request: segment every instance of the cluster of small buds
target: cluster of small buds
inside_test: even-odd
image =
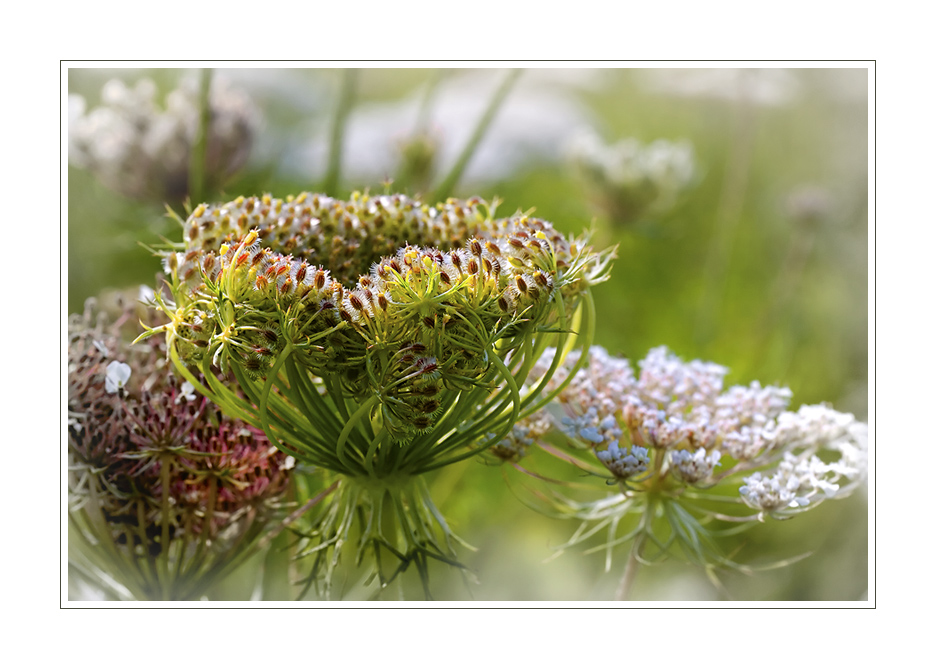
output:
[[[591,132],[579,136],[571,143],[569,152],[573,163],[601,206],[614,221],[625,224],[635,222],[646,214],[663,212],[672,207],[681,193],[694,183],[696,174],[692,146],[686,141],[672,142],[660,139],[643,146],[637,139],[629,138],[608,146]]]
[[[696,360],[686,363],[672,354],[664,347],[657,347],[649,351],[647,355],[638,365],[641,371],[635,392],[643,404],[654,406],[673,415],[681,414],[691,407],[710,405],[721,394],[723,379],[728,370],[720,365]]]
[[[687,450],[674,451],[670,453],[670,461],[675,475],[681,480],[687,483],[696,483],[711,478],[715,467],[720,463],[720,453],[716,449],[709,454],[705,448],[699,448],[694,454]]]
[[[150,79],[142,79],[131,88],[119,80],[110,80],[101,91],[102,105],[86,113],[84,97],[70,95],[69,160],[74,166],[91,171],[105,186],[132,199],[163,202],[183,200],[188,191],[189,165],[199,123],[198,85],[195,79],[186,79],[166,97],[165,110],[156,103],[157,87]],[[259,113],[246,95],[219,79],[213,82],[210,93],[210,121],[206,152],[206,181],[213,186],[220,186],[246,163],[259,123]]]
[[[513,427],[506,437],[491,447],[489,453],[503,462],[516,462],[524,457],[532,446],[552,429],[552,422],[544,412],[539,412],[520,419]]]
[[[238,544],[241,538],[262,528],[275,516],[285,494],[291,462],[267,440],[262,432],[242,422],[227,418],[205,399],[195,395],[192,384],[178,381],[167,364],[164,343],[153,340],[131,348],[121,336],[120,329],[136,315],[132,306],[110,325],[93,300],[89,300],[84,314],[69,319],[68,408],[69,497],[70,512],[96,541],[115,546],[129,563],[171,553],[175,560],[215,544],[218,550],[205,552],[206,560]],[[125,584],[136,596],[162,596],[151,582]]]
[[[223,244],[233,249],[253,230],[259,243],[272,252],[327,269],[333,278],[346,286],[353,284],[357,278],[372,271],[375,261],[396,254],[401,247],[428,247],[447,250],[466,249],[474,238],[484,246],[476,255],[479,263],[485,259],[511,265],[542,253],[555,252],[557,267],[568,267],[578,253],[579,240],[568,241],[547,222],[524,216],[493,219],[494,207],[479,198],[453,200],[432,207],[400,194],[375,196],[355,192],[347,202],[323,195],[306,193],[281,199],[269,196],[238,198],[222,205],[199,205],[185,223],[185,252],[166,258],[183,276],[196,277],[199,253],[216,253]],[[506,244],[492,249],[485,245],[499,240]]]
[[[633,446],[629,449],[623,449],[619,447],[617,442],[612,442],[606,450],[596,451],[596,456],[608,469],[612,474],[621,479],[629,479],[647,471],[650,461],[647,447]]]
[[[798,457],[791,453],[785,453],[783,459],[771,475],[757,472],[744,479],[745,485],[740,488],[741,498],[751,507],[762,511],[775,512],[788,508],[792,510],[809,506],[818,496],[835,497],[841,487],[829,478],[842,472],[841,468],[826,464],[816,456]],[[853,471],[852,476],[858,473]]]
[[[737,474],[749,473],[739,494],[747,505],[776,516],[802,509],[817,500],[845,495],[864,478],[867,468],[866,426],[850,416],[823,406],[802,406],[796,413],[786,410],[792,395],[787,388],[765,387],[758,383],[721,390],[726,368],[701,361],[684,362],[662,347],[654,349],[639,363],[640,373],[636,378],[626,360],[611,357],[601,347],[592,347],[589,361],[556,396],[564,416],[557,422],[575,447],[592,450],[601,464],[618,480],[629,487],[646,481],[649,487],[709,487]],[[573,355],[566,359],[550,384],[562,383],[579,360]]]
[[[565,415],[562,419],[563,428],[568,435],[574,438],[578,438],[589,444],[616,443],[623,433],[619,427],[613,414],[604,415],[599,421],[598,416],[598,406],[589,406],[584,415],[573,417]]]
[[[401,195],[371,196],[356,192],[348,202],[307,193],[285,199],[243,197],[219,206],[197,206],[185,224],[185,249],[167,254],[163,268],[177,283],[169,335],[183,360],[196,363],[209,356],[213,363],[240,365],[252,377],[263,378],[288,340],[297,345],[297,360],[316,376],[337,372],[343,375],[343,386],[357,397],[380,396],[389,431],[400,438],[431,427],[440,407],[437,395],[444,389],[472,387],[491,368],[486,349],[496,339],[510,338],[551,319],[556,289],[571,303],[592,283],[601,281],[608,259],[590,252],[583,240],[568,240],[547,222],[522,215],[493,220],[493,208],[481,199],[453,200],[431,207]],[[413,357],[434,360],[427,369],[413,369]],[[411,387],[415,374],[420,375],[419,388]],[[225,315],[224,303],[232,305],[235,312]]]

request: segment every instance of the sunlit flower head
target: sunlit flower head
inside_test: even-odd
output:
[[[539,426],[521,422],[534,413],[564,349],[575,343],[574,317],[586,347],[595,327],[589,288],[606,277],[613,252],[594,253],[585,237],[567,238],[549,222],[520,213],[506,218],[494,218],[495,206],[477,198],[428,205],[402,195],[353,194],[347,202],[316,193],[285,198],[241,197],[225,204],[198,206],[184,223],[185,247],[164,256],[164,268],[171,281],[172,299],[160,303],[170,322],[147,333],[166,332],[170,355],[180,373],[227,411],[252,422],[296,460],[338,476],[341,486],[335,504],[347,514],[315,534],[325,547],[343,540],[360,509],[369,523],[380,513],[404,514],[400,533],[390,540],[370,523],[359,546],[387,547],[408,564],[412,555],[452,556],[452,533],[433,506],[420,475],[492,449],[519,451],[538,434]],[[543,351],[552,344],[556,365],[533,371]],[[218,374],[232,374],[245,399],[232,395]]]

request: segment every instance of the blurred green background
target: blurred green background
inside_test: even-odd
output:
[[[733,70],[533,69],[521,72],[449,196],[501,198],[500,215],[531,209],[567,233],[593,228],[596,246],[620,246],[611,280],[594,290],[599,316],[596,343],[635,362],[661,343],[683,358],[711,360],[731,368],[725,384],[760,382],[791,387],[794,405],[824,402],[868,420],[868,86],[866,69]],[[321,189],[327,177],[330,136],[343,85],[353,92],[344,122],[340,176],[334,196],[345,197],[354,190],[395,191],[431,195],[458,156],[507,70],[362,69],[353,72],[323,69],[214,70],[213,75],[248,93],[261,116],[248,164],[221,189],[203,198],[216,201],[267,192],[277,196]],[[433,568],[433,593],[437,599],[515,600],[612,600],[627,555],[604,574],[603,556],[572,550],[544,564],[552,549],[569,538],[577,524],[545,517],[527,508],[506,486],[501,468],[473,462],[443,471],[433,485],[434,497],[457,533],[480,551],[460,553],[481,582],[468,586],[456,569]],[[717,591],[699,570],[674,562],[640,571],[634,599],[853,600],[868,598],[868,504],[864,488],[845,501],[831,502],[791,521],[767,523],[746,534],[735,560],[756,566],[813,551],[814,555],[789,567],[748,576],[720,572],[725,591]],[[152,283],[160,265],[143,246],[181,237],[161,202],[134,202],[105,188],[87,171],[68,166],[68,311],[79,311],[85,299],[104,290]],[[624,222],[612,219],[596,202],[594,193],[570,165],[567,146],[574,134],[588,128],[610,144],[622,138],[688,140],[694,149],[696,178],[671,208]],[[68,70],[68,88],[94,108],[106,80],[152,78],[162,96],[197,70]],[[250,597],[258,561],[232,578],[217,597]],[[420,591],[409,573],[403,587]],[[183,202],[169,202],[170,207],[183,213]]]

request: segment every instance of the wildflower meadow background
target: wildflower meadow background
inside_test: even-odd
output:
[[[164,267],[152,250],[182,239],[182,228],[166,207],[186,219],[186,206],[268,194],[278,199],[308,191],[349,201],[354,193],[403,193],[433,203],[449,197],[499,200],[498,217],[530,211],[570,238],[590,228],[593,248],[618,248],[609,279],[592,287],[597,317],[594,344],[635,364],[661,345],[683,360],[711,361],[728,369],[724,387],[759,382],[792,390],[791,406],[825,403],[866,423],[868,413],[868,70],[856,69],[785,69],[245,69],[185,70],[69,69],[68,314],[82,314],[90,296],[106,307],[120,290],[132,302]],[[578,527],[576,520],[551,518],[530,507],[526,476],[512,464],[470,459],[442,469],[429,482],[433,499],[455,533],[478,550],[458,553],[477,581],[444,564],[431,564],[432,595],[438,600],[612,600],[628,555],[617,554],[608,572],[598,538],[553,555]],[[788,520],[760,523],[732,545],[731,561],[753,568],[753,574],[718,569],[719,588],[701,570],[672,559],[640,571],[631,599],[682,600],[858,600],[868,598],[868,517],[866,486],[855,493]],[[209,586],[209,599],[248,599],[275,573],[297,568],[275,551],[258,555]],[[189,174],[190,157],[206,93],[211,107],[203,174]],[[352,568],[335,576],[345,597],[369,596]],[[518,463],[525,470],[553,471],[554,459],[539,451]],[[69,594],[77,599],[102,596],[75,573]],[[419,581],[407,573],[403,595],[421,597]],[[264,498],[281,493],[274,475],[263,492]],[[84,342],[92,357],[98,338]]]

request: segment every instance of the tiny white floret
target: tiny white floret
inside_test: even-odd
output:
[[[105,388],[108,393],[115,393],[125,386],[130,377],[132,371],[129,365],[118,361],[111,361],[106,368],[105,384]]]

